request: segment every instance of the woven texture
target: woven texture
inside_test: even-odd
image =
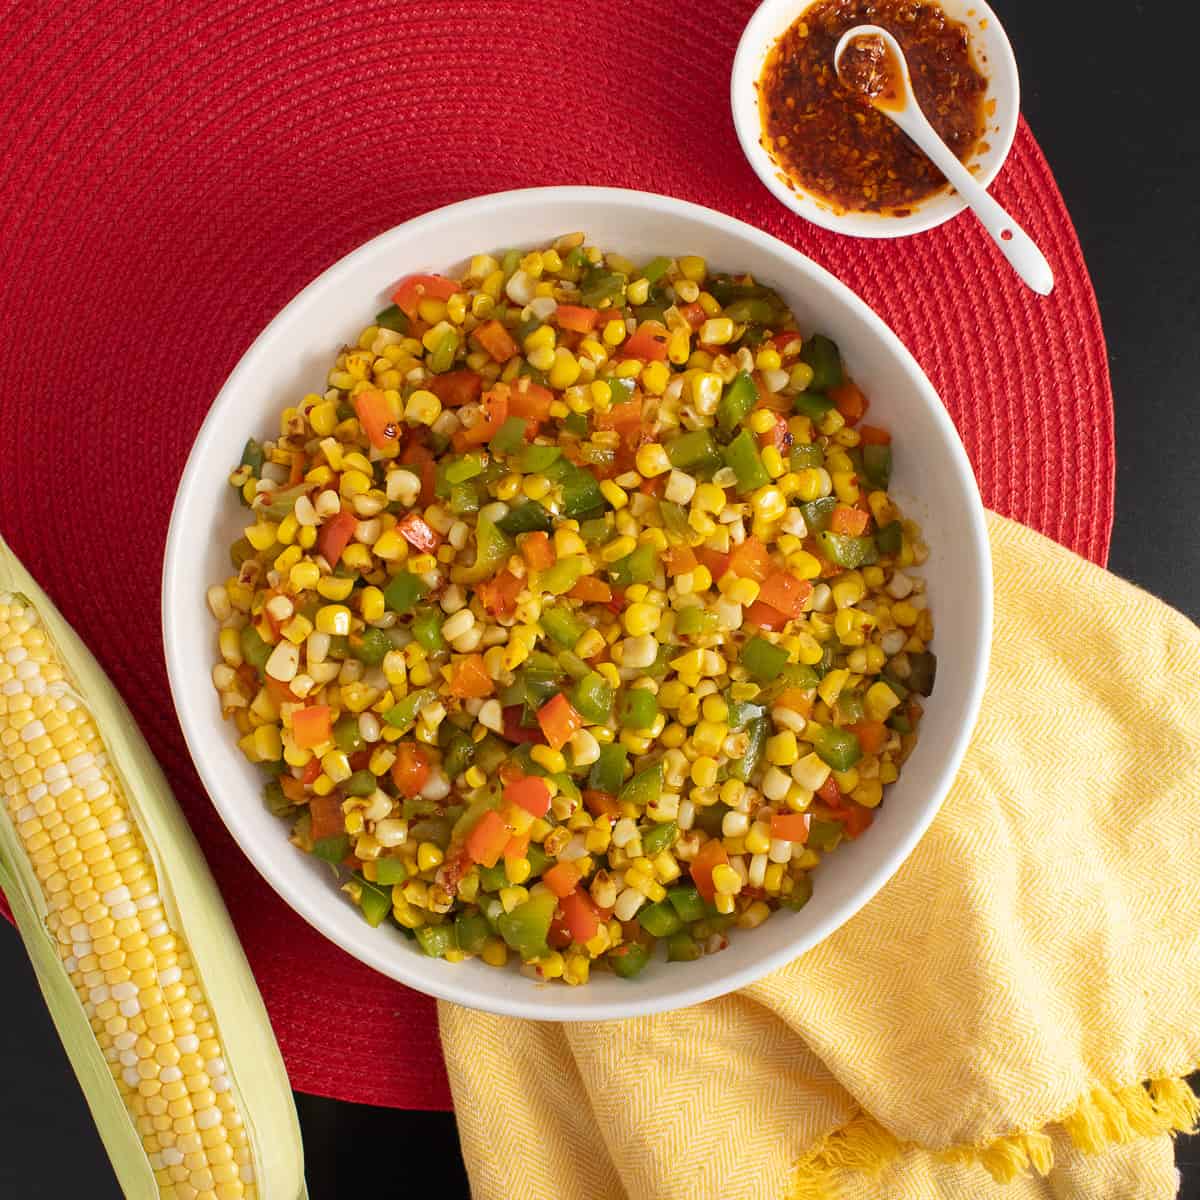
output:
[[[1194,1116],[1188,1106],[1158,1127],[1136,1084],[1186,1074],[1200,1061],[1200,933],[1195,920],[1200,834],[1194,782],[1200,772],[1200,695],[1177,684],[1200,671],[1200,630],[1164,604],[1013,522],[990,520],[997,602],[992,665],[981,718],[958,778],[935,823],[892,881],[849,923],[802,958],[736,995],[663,1016],[585,1026],[518,1022],[442,1004],[440,1021],[475,1200],[720,1200],[781,1200],[797,1161],[853,1120],[859,1132],[837,1136],[819,1160],[870,1142],[878,1160],[900,1152],[890,1177],[878,1185],[850,1178],[844,1196],[920,1200],[942,1195],[1013,1200],[1165,1200],[1177,1191],[1169,1138],[1143,1141],[1135,1155],[1116,1149],[1081,1158],[1072,1146],[1098,1146]],[[985,1165],[1002,1174],[1032,1154],[1050,1172],[1044,1180],[1028,1174],[1006,1190],[990,1180]],[[798,1197],[834,1195],[815,1167],[797,1179]],[[955,1148],[992,1148],[978,1162],[943,1163],[932,1153]],[[494,1112],[505,1113],[505,1137],[496,1138]],[[1162,1109],[1176,1089],[1161,1087]]]
[[[343,3],[286,0],[90,4],[67,0],[54,6],[0,3],[0,51],[8,71],[0,102],[0,300],[6,330],[0,350],[0,519],[6,536],[110,672],[163,763],[211,860],[263,990],[295,1087],[346,1099],[416,1108],[449,1105],[431,1002],[362,968],[290,915],[253,873],[220,826],[191,769],[169,701],[159,641],[159,575],[169,507],[189,445],[222,381],[257,332],[307,280],[371,235],[440,204],[514,186],[591,182],[649,189],[701,202],[756,224],[805,251],[856,289],[898,332],[934,381],[961,431],[989,505],[1102,562],[1111,530],[1113,457],[1111,397],[1097,309],[1071,224],[1044,160],[1024,125],[994,191],[1046,250],[1059,282],[1044,302],[1025,291],[969,216],[901,243],[853,242],[801,222],[763,189],[738,150],[725,97],[734,47],[754,0],[735,0],[701,10],[680,0],[589,6],[560,1]],[[377,1051],[366,1070],[359,1047],[366,1028]]]

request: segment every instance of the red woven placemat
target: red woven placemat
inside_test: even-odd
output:
[[[1044,302],[1022,288],[969,216],[900,243],[850,241],[806,224],[772,200],[740,155],[727,105],[733,48],[755,0],[705,6],[670,0],[584,5],[555,0],[332,3],[328,0],[95,3],[67,0],[55,5],[0,5],[0,58],[8,72],[0,98],[0,387],[0,528],[114,677],[164,766],[207,852],[254,966],[296,1088],[344,1099],[413,1108],[449,1108],[432,1002],[360,966],[295,918],[260,880],[221,827],[191,768],[169,699],[159,637],[159,576],[169,508],[191,440],[222,381],[260,328],[307,280],[372,234],[449,201],[520,185],[599,183],[666,192],[731,213],[794,244],[848,282],[893,326],[929,374],[960,428],[987,503],[1101,563],[1107,554],[1113,495],[1112,403],[1098,312],[1073,229],[1045,162],[1025,125],[994,191],[1047,252],[1059,284]]]

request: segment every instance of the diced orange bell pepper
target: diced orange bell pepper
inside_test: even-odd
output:
[[[499,860],[511,837],[511,832],[499,813],[494,810],[486,810],[467,834],[464,843],[465,850],[472,861],[486,867],[494,867]]]
[[[599,315],[597,309],[581,306],[559,304],[554,316],[560,328],[581,333],[589,332],[594,329]]]
[[[869,406],[869,402],[863,393],[853,382],[846,380],[842,385],[828,390],[828,395],[834,402],[839,412],[845,419],[848,425],[854,426],[864,417]]]
[[[802,342],[801,334],[794,330],[787,330],[775,334],[769,339],[782,356],[793,342]]]
[[[412,742],[402,742],[397,747],[397,756],[391,771],[392,780],[402,795],[409,798],[417,797],[426,785],[431,773],[430,764],[424,752]]]
[[[296,486],[303,481],[307,462],[307,458],[303,450],[296,449],[292,451],[289,480],[289,486]]]
[[[583,943],[595,936],[600,926],[601,918],[591,897],[581,886],[559,900],[564,922],[573,941]]]
[[[831,773],[817,790],[815,794],[827,805],[833,808],[841,807],[842,793],[834,775]]]
[[[770,631],[779,631],[783,629],[790,618],[772,606],[760,600],[756,600],[752,605],[745,610],[744,621],[746,625],[751,625]]]
[[[699,302],[695,301],[679,307],[679,311],[693,331],[698,330],[707,319],[707,315]]]
[[[418,315],[418,307],[421,300],[427,298],[446,300],[463,289],[456,281],[437,275],[424,275],[416,274],[403,279],[394,292],[392,298],[394,303],[411,319],[416,319]]]
[[[505,863],[526,857],[530,840],[530,835],[526,833],[521,835],[512,835],[504,847],[503,856]]]
[[[432,528],[424,518],[415,512],[410,512],[398,521],[395,528],[408,543],[421,553],[434,553],[442,541],[442,535]]]
[[[863,753],[870,754],[877,754],[881,752],[888,738],[888,730],[884,722],[862,721],[849,726],[850,730],[857,736]]]
[[[625,446],[636,446],[640,439],[644,428],[642,404],[640,397],[636,397],[612,406],[607,412],[595,414],[595,427],[600,430],[615,430],[620,436]]]
[[[811,818],[809,813],[777,813],[772,816],[770,828],[770,836],[774,839],[803,843],[807,841]]]
[[[330,740],[332,736],[331,709],[326,705],[314,705],[295,710],[292,715],[292,727],[293,739],[299,748],[310,749]]]
[[[562,693],[558,693],[537,710],[537,719],[549,745],[555,750],[560,750],[584,724],[583,718],[574,708]]]
[[[473,447],[490,441],[508,416],[509,390],[506,385],[497,385],[483,397],[483,419],[469,428],[456,431],[452,436],[453,447],[460,453]]]
[[[856,804],[852,804],[842,812],[835,813],[834,817],[841,822],[848,837],[853,840],[862,834],[873,822],[873,811]]]
[[[320,527],[317,537],[316,545],[317,553],[326,559],[331,567],[337,566],[346,547],[352,539],[358,519],[352,511],[344,509],[325,521]]]
[[[352,400],[358,419],[372,446],[381,449],[385,449],[396,444],[400,430],[397,418],[382,391],[368,390],[357,394]]]
[[[549,389],[530,380],[526,377],[521,377],[512,384],[508,399],[508,415],[520,417],[539,422],[547,420],[550,416],[550,408],[554,401],[554,393]]]
[[[758,435],[758,442],[761,447],[773,446],[782,455],[786,455],[789,451],[792,439],[788,427],[786,418],[782,412],[774,412],[774,424],[766,431]]]
[[[539,530],[524,534],[520,541],[521,552],[529,566],[536,570],[543,570],[553,565],[555,558],[548,534],[544,531]]]
[[[639,359],[643,361],[665,361],[667,357],[667,347],[668,331],[661,322],[654,320],[646,320],[641,323],[632,336],[628,338],[620,348],[620,357],[627,359]]]
[[[702,845],[691,863],[691,875],[692,881],[702,898],[711,902],[716,895],[712,877],[715,866],[729,863],[729,857],[720,839],[711,838]]]
[[[504,363],[517,355],[520,349],[500,320],[492,319],[476,328],[473,335],[487,354],[496,362]]]
[[[524,586],[524,582],[505,569],[491,580],[482,582],[476,587],[482,604],[492,614],[505,617],[514,615],[516,608],[516,598]]]
[[[866,530],[869,520],[869,513],[863,510],[844,505],[837,505],[832,512],[830,522],[830,530],[835,533],[854,536],[861,536]]]
[[[797,687],[786,687],[777,694],[772,702],[772,707],[778,707],[797,712],[807,718],[811,712],[813,705],[812,697],[803,690]]]
[[[311,821],[310,834],[314,842],[345,833],[345,821],[340,798],[335,792],[327,795],[312,795],[309,802],[310,817]]]
[[[323,769],[320,761],[315,755],[304,767],[301,778],[301,783],[303,786],[310,785],[321,775]],[[281,778],[281,780],[289,778],[286,773]]]
[[[572,893],[580,881],[581,877],[580,871],[574,862],[559,862],[545,871],[541,879],[551,891],[560,899]]]
[[[468,654],[455,663],[449,689],[451,695],[461,698],[482,698],[492,694],[494,686],[481,654]]]
[[[799,618],[803,614],[805,604],[815,589],[809,580],[801,580],[789,571],[775,571],[761,585],[758,602],[768,605],[791,619]]]
[[[279,778],[280,787],[285,797],[293,804],[300,804],[305,798],[305,782],[285,772]],[[320,774],[320,765],[319,760],[314,759],[310,761],[317,763],[317,774]]]
[[[766,546],[756,537],[750,535],[730,553],[729,568],[739,577],[753,579],[761,583],[765,581],[771,568],[770,556]]]
[[[582,576],[567,594],[572,598],[585,602],[607,604],[612,598],[612,589],[608,584],[596,576]]]
[[[481,375],[468,369],[461,369],[445,373],[432,375],[424,385],[436,395],[445,407],[457,407],[477,400],[481,392],[483,379]]]
[[[515,805],[525,810],[535,817],[544,817],[550,806],[551,798],[549,787],[540,776],[527,776],[514,780],[506,785],[503,792],[504,803]]]
[[[731,555],[701,546],[695,549],[694,554],[709,571],[714,582],[718,581],[730,568]]]
[[[687,574],[694,570],[698,563],[697,557],[690,547],[683,546],[669,548],[665,555],[665,562],[667,573],[672,576]]]
[[[860,438],[860,444],[866,445],[873,444],[891,444],[892,436],[889,431],[875,426],[863,424],[859,430]]]

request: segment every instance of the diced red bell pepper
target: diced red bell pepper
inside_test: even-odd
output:
[[[881,445],[890,444],[893,438],[890,432],[879,427],[864,424],[859,428],[860,442],[864,445],[877,444]]]
[[[396,523],[396,529],[407,542],[421,553],[434,553],[442,541],[442,535],[432,528],[422,516],[415,512],[410,512]]]
[[[547,943],[553,949],[561,950],[570,945],[572,939],[564,917],[560,911],[556,911],[555,915],[552,919],[547,935]]]
[[[507,784],[503,792],[504,803],[516,805],[536,817],[544,817],[550,806],[551,798],[549,787],[540,776],[526,776]]]
[[[530,840],[530,835],[526,833],[521,835],[514,835],[510,837],[504,848],[503,857],[506,863],[526,857]]]
[[[828,390],[828,397],[833,400],[838,410],[849,425],[853,426],[864,417],[869,406],[869,402],[863,393],[853,382],[846,380],[842,385]]]
[[[804,607],[814,589],[811,581],[799,579],[789,571],[775,571],[761,585],[758,601],[775,609],[790,619],[800,618],[804,611]]]
[[[703,308],[698,302],[695,301],[678,307],[680,312],[693,331],[698,330],[708,318]]]
[[[462,429],[452,434],[452,440],[455,450],[461,453],[473,447],[490,441],[509,415],[509,388],[505,385],[498,385],[483,396],[483,419],[468,429]]]
[[[583,943],[595,936],[601,924],[601,917],[590,895],[580,886],[559,900],[565,925],[573,941]]]
[[[841,808],[842,793],[834,775],[831,773],[817,790],[815,794],[823,803],[832,808]]]
[[[784,629],[789,619],[785,614],[761,600],[757,600],[745,610],[744,620],[746,624],[770,631],[780,631]]]
[[[511,837],[511,832],[499,813],[494,810],[486,810],[467,834],[464,843],[465,850],[473,862],[489,868],[496,865]]]
[[[495,361],[501,363],[507,362],[519,352],[518,346],[502,323],[493,318],[476,328],[473,335],[487,354]]]
[[[553,565],[555,558],[548,534],[541,530],[528,533],[521,538],[520,544],[522,554],[530,567],[536,570],[543,570]]]
[[[305,782],[285,772],[279,779],[281,789],[285,797],[293,804],[301,804],[306,797],[305,792]],[[311,762],[316,762],[317,770],[316,774],[319,775],[321,770],[319,761],[315,759]]]
[[[435,497],[436,463],[432,451],[420,441],[408,441],[401,455],[401,464],[413,470],[421,478],[421,491],[419,497],[419,503],[424,506],[431,504]]]
[[[309,804],[311,822],[309,834],[314,842],[345,833],[345,821],[340,798],[335,792],[324,796],[316,795],[311,796]]]
[[[296,449],[292,451],[289,479],[289,486],[296,486],[303,481],[307,462],[307,458],[303,450]]]
[[[559,304],[555,314],[555,318],[560,328],[586,334],[594,329],[599,315],[598,310],[589,307]]]
[[[773,814],[770,827],[770,836],[774,839],[803,843],[807,841],[811,819],[810,814],[789,812]]]
[[[837,505],[833,510],[830,521],[830,530],[835,533],[853,536],[860,536],[865,533],[871,515],[864,510],[844,505]]]
[[[587,789],[582,792],[582,800],[589,813],[594,817],[605,815],[610,816],[615,816],[621,813],[621,807],[615,795],[601,790],[593,789]]]
[[[504,617],[512,616],[516,610],[516,598],[524,586],[524,582],[505,569],[491,580],[480,583],[477,589],[481,602],[490,613]]]
[[[728,864],[729,856],[719,838],[711,838],[702,845],[691,863],[691,875],[692,881],[702,898],[711,902],[716,895],[712,877],[713,870],[719,865]]]
[[[445,407],[456,407],[478,400],[481,393],[483,380],[481,375],[468,369],[461,369],[445,373],[432,375],[425,386],[436,395]]]
[[[325,558],[331,567],[337,566],[345,549],[352,539],[358,519],[351,510],[344,509],[325,521],[320,527],[317,537],[316,546],[318,554]]]
[[[622,358],[639,359],[643,361],[665,361],[667,357],[667,347],[668,331],[662,323],[655,320],[648,320],[642,322],[633,334],[624,343],[618,352]]]
[[[532,381],[525,376],[515,381],[511,386],[508,398],[508,415],[520,417],[538,422],[547,420],[550,416],[550,408],[554,401],[554,393],[549,389]]]
[[[400,430],[398,421],[382,391],[368,390],[357,394],[352,401],[360,424],[367,435],[372,446],[381,449],[385,449],[396,444]]]
[[[431,772],[429,761],[424,752],[413,743],[403,742],[397,746],[397,757],[391,770],[392,780],[402,795],[409,798],[418,796],[428,782]]]
[[[762,583],[766,578],[771,569],[771,561],[767,548],[757,537],[749,536],[730,553],[729,568],[736,575],[743,578],[750,578]]]
[[[302,773],[301,780],[302,785],[311,785],[321,774],[323,769],[320,760],[314,756],[305,766]]]
[[[482,654],[469,654],[458,660],[453,667],[449,688],[451,695],[460,698],[481,698],[491,695],[495,685],[488,672]]]
[[[572,893],[580,881],[582,875],[574,862],[558,862],[543,873],[542,880],[551,891],[560,899]]]
[[[790,345],[795,342],[802,342],[801,336],[797,331],[791,330],[787,330],[774,334],[769,340],[782,356]]]
[[[521,724],[523,712],[523,705],[512,705],[502,710],[504,724],[503,731],[503,737],[510,742],[519,743],[545,743],[545,737],[540,727],[528,727]]]
[[[537,718],[548,743],[554,750],[559,750],[584,726],[584,720],[562,693],[558,693],[538,709]]]
[[[853,840],[859,836],[873,823],[873,811],[856,804],[852,804],[843,811],[832,814],[836,819],[841,822],[848,837]]]
[[[701,546],[695,549],[694,554],[709,571],[714,582],[718,581],[730,568],[731,555]]]
[[[789,452],[792,441],[792,436],[789,431],[786,418],[783,413],[776,411],[774,423],[768,430],[758,435],[758,442],[761,447],[773,446],[782,455]]]
[[[463,289],[457,282],[441,276],[414,274],[402,280],[392,295],[393,302],[411,319],[418,318],[418,307],[421,300],[427,298],[446,300]]]
[[[594,603],[607,604],[612,598],[612,588],[605,582],[595,575],[581,577],[568,593],[569,597],[588,603]]]
[[[857,736],[863,753],[868,754],[877,754],[881,752],[888,738],[888,729],[884,723],[871,721],[860,721],[848,727]]]

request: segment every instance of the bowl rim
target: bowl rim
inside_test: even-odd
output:
[[[779,177],[779,168],[759,140],[761,128],[757,101],[754,106],[754,121],[743,120],[739,94],[748,85],[757,87],[756,71],[765,38],[758,26],[765,23],[767,11],[785,3],[794,6],[793,21],[819,0],[762,0],[747,22],[737,45],[730,76],[730,108],[735,131],[744,155],[761,182],[787,209],[823,228],[848,236],[869,239],[888,239],[920,233],[937,227],[961,214],[969,206],[959,193],[940,191],[918,203],[914,211],[907,217],[891,217],[855,211],[840,213],[826,207],[806,191],[793,191]],[[1014,142],[1020,114],[1020,84],[1016,58],[1005,28],[986,0],[970,0],[972,11],[970,22],[983,22],[992,34],[998,54],[988,80],[1012,97],[1011,114],[995,137],[999,150],[976,177],[984,188],[990,187],[1006,163]],[[940,206],[934,204],[939,199],[950,202]]]
[[[427,995],[501,1015],[537,1020],[592,1021],[620,1019],[687,1007],[737,990],[776,970],[817,945],[864,907],[901,866],[938,812],[957,773],[976,722],[986,682],[993,623],[991,560],[983,507],[973,470],[951,418],[921,367],[891,328],[845,284],[792,246],[736,218],[684,200],[629,189],[568,185],[512,190],[479,196],[443,206],[382,232],[345,255],[307,284],[258,334],[218,391],[198,432],[180,478],[168,526],[161,581],[162,636],[171,695],[192,762],[224,826],[257,871],[290,908],[339,948],[386,976]],[[274,864],[283,857],[261,853],[251,832],[240,821],[238,805],[227,802],[220,778],[203,753],[206,722],[187,691],[183,647],[188,633],[178,625],[171,600],[175,592],[203,584],[188,569],[187,509],[204,501],[199,495],[200,466],[231,399],[270,351],[278,330],[327,289],[337,290],[360,260],[374,255],[380,245],[402,229],[411,237],[470,214],[494,223],[508,210],[530,203],[581,203],[585,201],[607,203],[635,214],[648,208],[697,221],[748,240],[782,256],[800,279],[835,292],[908,369],[950,448],[944,468],[954,471],[970,502],[969,523],[977,563],[978,635],[973,661],[962,665],[969,672],[968,701],[922,812],[901,837],[889,842],[863,883],[850,897],[830,907],[804,936],[713,980],[683,986],[662,996],[639,996],[632,988],[628,1002],[581,1000],[559,1011],[536,986],[481,995],[464,975],[460,982],[451,971],[432,979],[410,969],[409,955],[397,955],[388,940],[364,938],[351,947],[326,927],[327,894],[317,890],[296,891]]]

